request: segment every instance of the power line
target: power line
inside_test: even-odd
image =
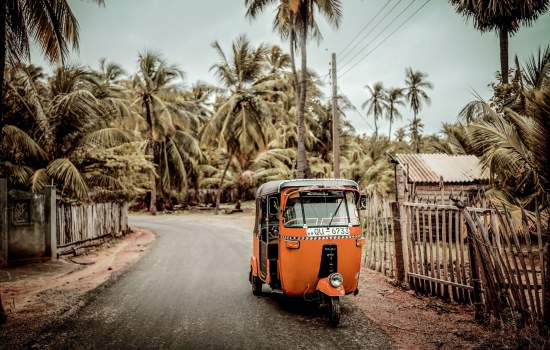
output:
[[[351,63],[363,52],[372,44],[388,29],[416,2],[416,0],[412,0],[408,5],[401,10],[383,29],[371,40],[362,48],[350,59],[346,63],[342,65],[344,66],[348,65]]]
[[[392,36],[397,32],[406,24],[417,14],[432,0],[426,0],[421,6],[408,17],[394,30],[388,35],[377,45],[358,61],[353,65],[343,72],[338,78],[342,77],[357,66],[357,65],[361,63],[371,54],[378,48],[383,44]]]
[[[373,22],[385,9],[393,0],[388,0],[385,4],[376,14],[375,16],[374,16],[369,20],[367,22],[360,30],[350,42],[339,52],[338,53],[339,58],[352,44]],[[399,0],[400,3],[403,0]],[[341,57],[345,57],[345,55]]]
[[[385,15],[385,16],[381,18],[369,32],[364,36],[346,53],[342,57],[342,62],[344,61],[346,56],[350,53],[363,41],[371,35],[376,29],[393,11],[403,0],[399,0]],[[355,38],[351,40],[348,44],[338,55],[339,56],[342,52],[346,51],[346,48],[350,46],[353,42],[364,30],[368,25],[372,23],[371,21],[377,18],[377,16],[394,0],[389,0],[380,10],[363,28],[356,36]],[[321,77],[324,81],[329,78],[330,72]],[[342,65],[345,69],[346,63]],[[361,50],[363,50],[367,47],[365,47]],[[412,0],[413,2],[417,0]]]

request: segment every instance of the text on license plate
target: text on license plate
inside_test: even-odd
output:
[[[347,227],[319,227],[317,228],[307,228],[307,236],[320,237],[328,236],[332,236],[349,235],[349,228]]]

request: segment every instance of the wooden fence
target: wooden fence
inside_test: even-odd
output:
[[[543,263],[544,244],[540,218],[528,220],[524,212],[511,213],[505,209],[467,207],[456,205],[444,205],[410,202],[401,203],[398,210],[391,211],[389,203],[374,198],[369,203],[365,217],[365,235],[367,239],[364,261],[366,266],[390,276],[402,276],[402,282],[408,283],[409,287],[419,293],[436,296],[448,301],[467,304],[472,303],[476,308],[476,317],[480,318],[487,314],[501,315],[504,309],[513,310],[528,322],[543,319],[544,302],[543,277],[546,268]],[[392,225],[396,220],[399,224]]]
[[[373,196],[367,203],[367,208],[363,215],[365,235],[367,239],[367,244],[365,245],[364,264],[371,269],[382,273],[387,276],[394,277],[394,266],[393,262],[394,254],[393,244],[394,240],[393,233],[394,232],[390,205],[388,201],[378,196]]]
[[[464,214],[472,247],[471,253],[477,261],[480,279],[480,285],[483,291],[482,299],[484,306],[484,310],[477,310],[499,315],[507,308],[517,312],[526,321],[537,321],[543,319],[544,299],[543,281],[545,269],[543,255],[545,249],[541,229],[541,221],[538,215],[534,220],[534,229],[530,224],[526,214],[522,210],[514,219],[510,212],[504,208],[503,210],[488,209],[484,212],[479,210],[475,211],[465,210]]]
[[[88,242],[110,236],[120,236],[128,231],[128,203],[119,203],[111,202],[109,203],[97,203],[79,206],[60,204],[57,205],[57,238],[59,254],[72,250],[76,247],[84,245]]]
[[[403,203],[401,211],[403,221],[401,226],[408,257],[405,263],[408,268],[408,282],[414,290],[422,293],[440,297],[461,303],[470,303],[473,287],[470,269],[471,263],[465,225],[463,215],[458,207],[450,205],[432,205],[416,203]]]

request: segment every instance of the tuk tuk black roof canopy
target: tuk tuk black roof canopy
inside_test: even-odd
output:
[[[259,197],[271,194],[278,193],[284,188],[297,187],[352,187],[358,189],[358,185],[355,181],[346,179],[297,179],[295,180],[278,180],[270,181],[265,183],[259,187],[256,193],[256,197]]]

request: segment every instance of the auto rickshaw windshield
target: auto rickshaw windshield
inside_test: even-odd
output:
[[[284,223],[285,227],[302,227],[306,225],[310,227],[339,226],[359,225],[359,219],[355,200],[356,200],[354,192],[350,191],[336,190],[314,190],[310,191],[303,191],[291,193],[286,202],[284,213]]]

